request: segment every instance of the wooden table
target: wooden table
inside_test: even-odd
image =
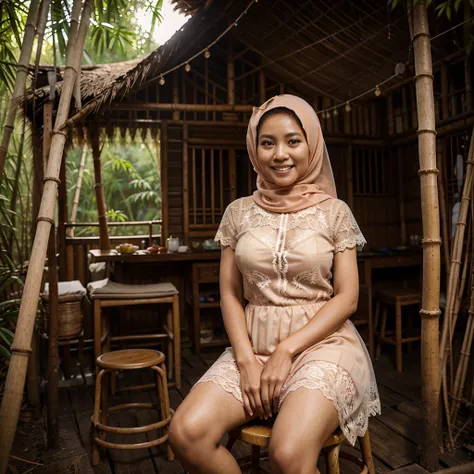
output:
[[[398,252],[382,252],[378,253],[374,252],[361,252],[358,256],[358,262],[363,268],[361,272],[367,289],[368,297],[368,306],[369,352],[373,360],[374,357],[374,339],[373,316],[373,298],[372,271],[375,269],[422,267],[423,255],[421,251],[400,251]]]
[[[203,261],[220,261],[221,252],[220,249],[205,251],[195,251],[180,253],[146,254],[121,254],[115,250],[104,250],[94,249],[89,251],[93,263],[100,262],[113,263],[113,262],[160,263],[182,262]]]

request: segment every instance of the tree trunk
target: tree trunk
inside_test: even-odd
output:
[[[38,223],[22,298],[15,336],[12,346],[12,355],[7,376],[0,413],[0,425],[2,429],[2,436],[0,440],[0,474],[6,474],[9,456],[13,441],[20,411],[33,331],[48,242],[52,224],[54,224],[54,207],[58,186],[57,182],[66,140],[66,134],[58,131],[61,125],[66,121],[69,111],[72,93],[76,77],[76,71],[80,66],[81,59],[91,14],[92,0],[85,0],[80,26],[77,36],[70,36],[68,43],[68,51],[62,91],[57,113],[49,157],[42,200],[39,213]]]
[[[78,209],[79,205],[83,174],[84,170],[87,153],[87,145],[84,143],[82,150],[81,158],[76,185],[75,193],[71,212],[70,221],[71,223],[75,223]],[[67,231],[67,237],[74,237],[74,227],[70,227]]]
[[[9,105],[7,117],[5,122],[2,140],[0,147],[0,182],[3,177],[8,148],[11,136],[13,131],[19,99],[24,94],[27,76],[28,76],[28,67],[31,55],[35,34],[35,27],[38,11],[39,0],[31,0],[27,21],[24,34],[20,56],[17,67],[17,72],[14,90]]]
[[[437,180],[438,171],[436,167],[436,140],[431,47],[425,1],[419,1],[413,9],[413,31],[412,42],[414,51],[418,128],[418,135],[422,215],[423,227],[423,283],[421,316],[422,320],[422,385],[423,417],[422,466],[432,472],[438,468],[438,437],[437,439],[439,392],[439,355],[438,334],[439,330],[440,252],[440,231]]]

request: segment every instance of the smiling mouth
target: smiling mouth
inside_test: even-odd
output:
[[[287,166],[271,166],[272,169],[276,171],[281,172],[288,171],[294,167],[294,165],[291,165]]]

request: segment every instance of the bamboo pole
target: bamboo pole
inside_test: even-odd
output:
[[[100,249],[103,250],[110,250],[110,242],[107,223],[107,212],[104,193],[104,187],[101,176],[101,166],[100,155],[101,153],[98,132],[93,134],[90,138],[91,141],[95,181],[95,188],[96,200],[98,215],[99,227]]]
[[[232,44],[229,40],[228,50],[227,73],[227,103],[232,106],[235,106],[235,83],[234,64]]]
[[[405,206],[403,184],[403,155],[400,148],[398,148],[397,155],[397,171],[398,177],[397,200],[399,205],[400,231],[400,240],[402,245],[405,245],[407,241],[406,223],[405,210]]]
[[[438,441],[437,437],[439,396],[439,359],[438,334],[439,328],[440,254],[439,209],[437,183],[435,118],[431,50],[428,21],[425,0],[420,0],[413,9],[413,32],[412,41],[414,53],[417,108],[421,198],[423,229],[423,283],[421,316],[422,320],[422,362],[423,435],[421,463],[424,468],[434,472],[438,466]],[[409,14],[409,26],[411,18]]]
[[[441,98],[441,103],[442,119],[444,120],[449,118],[449,104],[448,100],[449,92],[448,67],[446,61],[441,64],[441,87],[442,91]]]
[[[13,132],[17,109],[20,97],[24,94],[28,72],[28,67],[32,51],[35,34],[35,28],[38,12],[39,0],[31,0],[25,29],[23,39],[21,51],[17,66],[17,71],[14,89],[11,99],[9,103],[9,107],[4,127],[2,141],[0,147],[0,182],[3,177],[8,148],[11,136]]]
[[[12,355],[8,371],[0,412],[0,425],[2,429],[2,436],[0,440],[0,474],[5,474],[20,412],[26,373],[39,295],[46,254],[46,249],[54,215],[54,205],[56,198],[58,177],[67,135],[57,130],[66,120],[68,113],[77,70],[79,67],[91,13],[92,0],[85,0],[79,31],[77,37],[69,37],[65,72],[62,92],[58,108],[46,175],[42,201],[39,213],[37,229],[31,254],[12,349]]]
[[[61,164],[58,187],[58,209],[57,213],[58,217],[56,244],[58,256],[59,270],[59,276],[60,280],[65,280],[67,272],[66,251],[66,232],[65,223],[67,220],[68,215],[67,206],[67,191],[66,187],[67,179],[65,157]],[[68,141],[70,141],[70,135],[69,133]]]
[[[78,209],[79,205],[83,174],[84,170],[87,153],[87,146],[85,143],[82,148],[82,152],[76,185],[75,193],[71,212],[70,221],[73,224],[75,224]],[[67,230],[67,237],[74,237],[74,227],[69,227]]]
[[[445,265],[446,279],[447,283],[449,281],[450,267],[450,245],[448,217],[446,206],[447,201],[446,196],[445,187],[446,165],[446,140],[443,138],[441,149],[438,154],[439,158],[438,166],[440,170],[439,183],[439,193],[440,209],[442,221],[443,245],[442,243]]]
[[[466,55],[464,60],[465,80],[466,92],[465,107],[463,112],[472,111],[473,106],[472,93],[472,80],[470,64],[471,57]]]
[[[452,333],[456,324],[456,318],[453,317],[453,310],[459,282],[459,274],[460,270],[463,244],[468,211],[472,192],[472,188],[474,156],[474,129],[473,129],[466,168],[465,179],[462,194],[460,210],[458,221],[456,225],[456,231],[452,248],[450,275],[447,291],[445,317],[443,323],[440,348],[441,366],[442,370],[447,360],[448,339],[450,344],[452,337]]]

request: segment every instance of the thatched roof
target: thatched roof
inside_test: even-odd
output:
[[[213,48],[210,63],[225,79],[225,61],[219,61],[219,49],[222,60],[226,37],[235,40],[242,46],[236,54],[251,53],[257,66],[263,67],[267,75],[276,83],[281,83],[306,97],[326,96],[338,101],[344,101],[374,86],[393,74],[395,64],[399,62],[408,63],[410,58],[409,50],[410,42],[406,13],[400,8],[393,12],[388,9],[386,0],[336,1],[323,0],[295,2],[291,0],[262,0],[254,3],[235,28]],[[174,0],[176,8],[194,16],[168,42],[147,56],[133,61],[106,65],[86,66],[82,68],[81,90],[83,105],[96,98],[101,105],[122,100],[148,82],[158,79],[161,73],[179,64],[208,45],[248,6],[249,0],[220,1],[204,0]],[[447,37],[433,44],[433,60],[447,55],[456,47]],[[36,91],[36,108],[41,107],[42,99],[49,95],[49,86]],[[432,24],[432,34],[445,27],[438,21]],[[44,78],[48,67],[41,69]],[[59,77],[58,92],[62,86]]]

